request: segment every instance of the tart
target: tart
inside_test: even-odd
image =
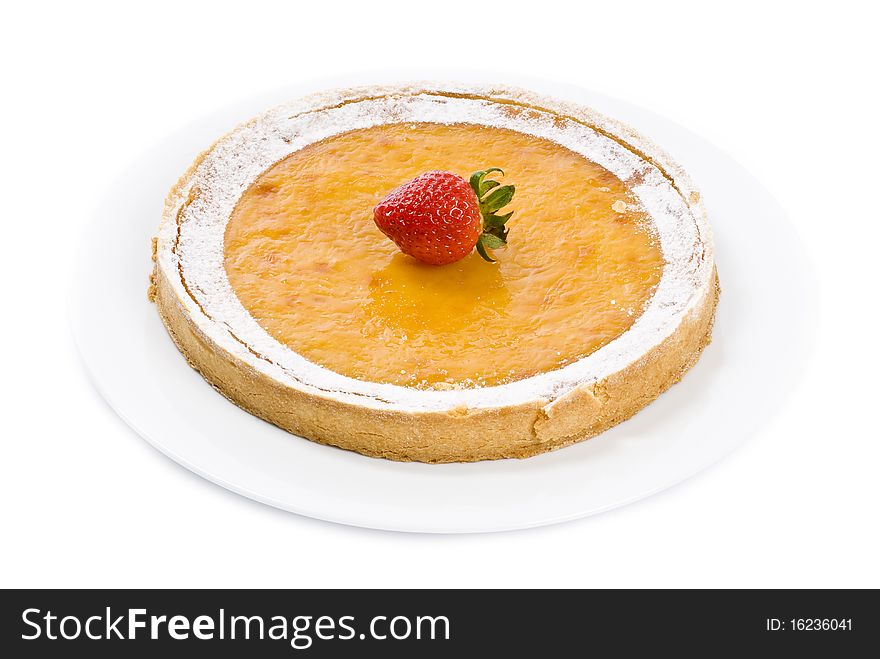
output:
[[[301,437],[372,456],[435,463],[531,456],[589,438],[632,416],[684,375],[709,341],[719,292],[711,233],[700,196],[684,171],[656,146],[627,127],[592,110],[513,88],[423,84],[343,90],[310,96],[273,109],[233,130],[200,155],[169,193],[153,248],[155,264],[149,292],[169,333],[190,364],[222,394],[247,411]],[[395,186],[432,169],[460,174],[498,166],[516,186],[508,243],[489,264],[475,252],[449,265],[427,266],[400,252],[373,223],[373,207]]]

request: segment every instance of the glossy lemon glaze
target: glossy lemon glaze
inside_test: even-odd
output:
[[[270,335],[313,362],[350,377],[420,388],[497,385],[555,369],[589,354],[624,333],[643,310],[660,280],[664,260],[650,224],[623,183],[602,167],[550,141],[501,128],[423,123],[386,125],[342,134],[297,151],[265,172],[243,196],[232,215],[225,234],[225,265],[231,285],[243,305]],[[424,265],[403,254],[374,225],[371,208],[391,189],[427,170],[442,169],[463,175],[492,166],[502,167],[517,190],[511,209],[509,247],[495,251],[496,264],[485,263],[475,252],[459,262],[440,267]]]

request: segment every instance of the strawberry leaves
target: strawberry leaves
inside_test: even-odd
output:
[[[485,177],[490,174],[496,172],[504,174],[502,169],[493,167],[488,169],[475,172],[470,176],[469,183],[472,188],[479,199],[483,197],[485,193],[501,184],[496,181],[492,180],[485,180]]]
[[[508,229],[505,225],[512,215],[512,211],[500,216],[497,212],[511,201],[515,193],[515,185],[503,185],[487,176],[496,172],[503,176],[504,172],[499,168],[493,167],[472,174],[469,180],[470,185],[477,197],[479,204],[479,208],[483,221],[483,232],[477,242],[476,247],[481,257],[490,262],[496,262],[486,251],[505,247]]]
[[[514,186],[510,185],[507,185],[498,187],[488,194],[481,202],[481,211],[491,214],[500,209],[512,200],[515,190]]]

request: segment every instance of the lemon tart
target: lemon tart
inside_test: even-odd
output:
[[[627,127],[592,110],[513,88],[425,84],[343,90],[314,95],[277,107],[233,130],[200,155],[169,193],[153,249],[155,264],[149,292],[169,333],[189,362],[221,393],[246,410],[296,435],[373,456],[428,462],[450,462],[530,456],[592,437],[637,412],[683,376],[709,341],[719,292],[711,233],[700,196],[684,171],[656,146]],[[427,171],[442,170],[463,175],[496,165],[516,184],[508,242],[488,263],[475,251],[448,265],[426,265],[400,252],[372,221],[373,208],[392,188]]]

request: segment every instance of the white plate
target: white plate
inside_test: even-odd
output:
[[[654,139],[684,165],[704,193],[715,235],[722,294],[713,341],[685,379],[632,419],[590,441],[530,459],[432,466],[372,459],[294,437],[240,410],[208,386],[176,350],[146,296],[150,239],[157,225],[165,193],[198,153],[235,124],[275,104],[322,87],[347,86],[351,79],[280,90],[220,111],[170,137],[135,163],[113,184],[86,237],[73,312],[74,335],[94,383],[116,412],[138,433],[169,457],[209,480],[258,501],[310,517],[373,528],[425,532],[474,532],[523,528],[574,519],[626,504],[676,484],[723,457],[762,426],[783,402],[806,357],[810,319],[809,274],[796,233],[768,192],[734,161],[691,132],[649,112],[586,90],[531,80],[517,84],[589,105],[627,122]]]

